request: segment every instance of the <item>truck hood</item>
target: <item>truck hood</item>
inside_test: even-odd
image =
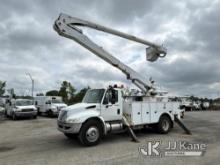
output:
[[[17,108],[22,109],[35,109],[37,108],[33,105],[29,105],[27,106],[16,106]]]
[[[67,111],[67,116],[71,116],[74,115],[74,116],[80,113],[84,113],[84,112],[88,113],[93,110],[94,111],[96,111],[97,108],[99,108],[100,104],[90,103],[79,103],[72,105],[65,108],[63,110]]]
[[[65,110],[69,113],[75,113],[79,111],[86,110],[95,109],[98,105],[99,107],[99,104],[91,103],[79,103],[72,105],[65,108],[63,109]]]
[[[61,111],[66,111],[66,115],[65,119],[78,119],[77,120],[76,122],[81,122],[85,121],[88,117],[98,116],[100,115],[100,111],[97,109],[100,109],[100,104],[90,103],[77,103],[79,104],[75,104],[62,109]],[[60,120],[63,120],[64,118],[61,117],[62,115],[58,118],[60,118]]]

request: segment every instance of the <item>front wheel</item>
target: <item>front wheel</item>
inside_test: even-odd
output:
[[[157,131],[162,134],[166,134],[171,130],[172,126],[172,122],[169,117],[165,116],[161,116],[161,117],[158,124],[157,125]]]
[[[82,144],[86,146],[93,146],[98,144],[103,134],[102,128],[99,122],[95,120],[90,120],[88,121],[82,125],[82,127],[79,134],[79,139]]]

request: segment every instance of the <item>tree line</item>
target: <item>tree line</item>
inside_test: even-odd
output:
[[[58,90],[54,89],[54,90],[47,91],[45,95],[48,96],[58,96],[62,97],[62,99],[65,103],[69,105],[77,103],[82,101],[83,98],[88,89],[90,89],[90,87],[84,88],[83,88],[77,92],[75,88],[71,83],[67,81],[63,81],[59,89]]]

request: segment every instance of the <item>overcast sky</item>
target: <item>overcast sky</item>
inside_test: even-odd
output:
[[[179,95],[191,94],[201,96],[220,97],[220,91],[220,0],[195,0],[193,1],[187,0],[182,1],[154,0],[78,0],[0,0],[0,80],[7,81],[7,88],[14,88],[17,93],[24,94],[30,94],[31,82],[26,73],[30,73],[33,77],[35,81],[35,93],[58,88],[63,80],[69,81],[78,89],[86,86],[97,87],[104,87],[111,83],[123,83],[129,85],[124,74],[71,40],[58,36],[52,27],[55,20],[61,12],[110,27],[160,44],[164,44],[168,51],[166,58],[160,59],[153,63],[147,62],[145,54],[145,46],[104,33],[86,29],[86,33],[97,43],[122,61],[147,77],[153,77],[157,85],[163,89]]]

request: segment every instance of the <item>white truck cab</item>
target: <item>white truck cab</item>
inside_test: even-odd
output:
[[[48,115],[49,116],[56,116],[58,115],[60,110],[63,108],[67,107],[68,106],[64,103],[63,102],[61,97],[57,96],[36,96],[34,99],[35,104],[36,108],[37,106],[38,114],[42,114],[43,113]]]
[[[28,117],[37,118],[37,109],[33,104],[33,100],[27,99],[12,99],[7,101],[5,107],[6,111],[6,115],[9,117],[12,117],[13,120],[15,120],[19,117]]]
[[[109,88],[107,89],[92,89],[87,92],[82,102],[62,109],[59,115],[57,123],[58,127],[58,130],[65,134],[66,136],[71,138],[75,136],[78,136],[82,144],[89,146],[92,145],[98,144],[101,137],[109,133],[112,133],[116,131],[121,131],[125,130],[127,126],[124,120],[134,129],[138,128],[142,128],[148,126],[155,128],[158,132],[163,133],[167,133],[173,128],[174,114],[180,119],[181,112],[178,102],[169,102],[163,97],[159,97],[151,98],[153,97],[133,96],[127,96],[123,95],[123,89],[119,88]]]

